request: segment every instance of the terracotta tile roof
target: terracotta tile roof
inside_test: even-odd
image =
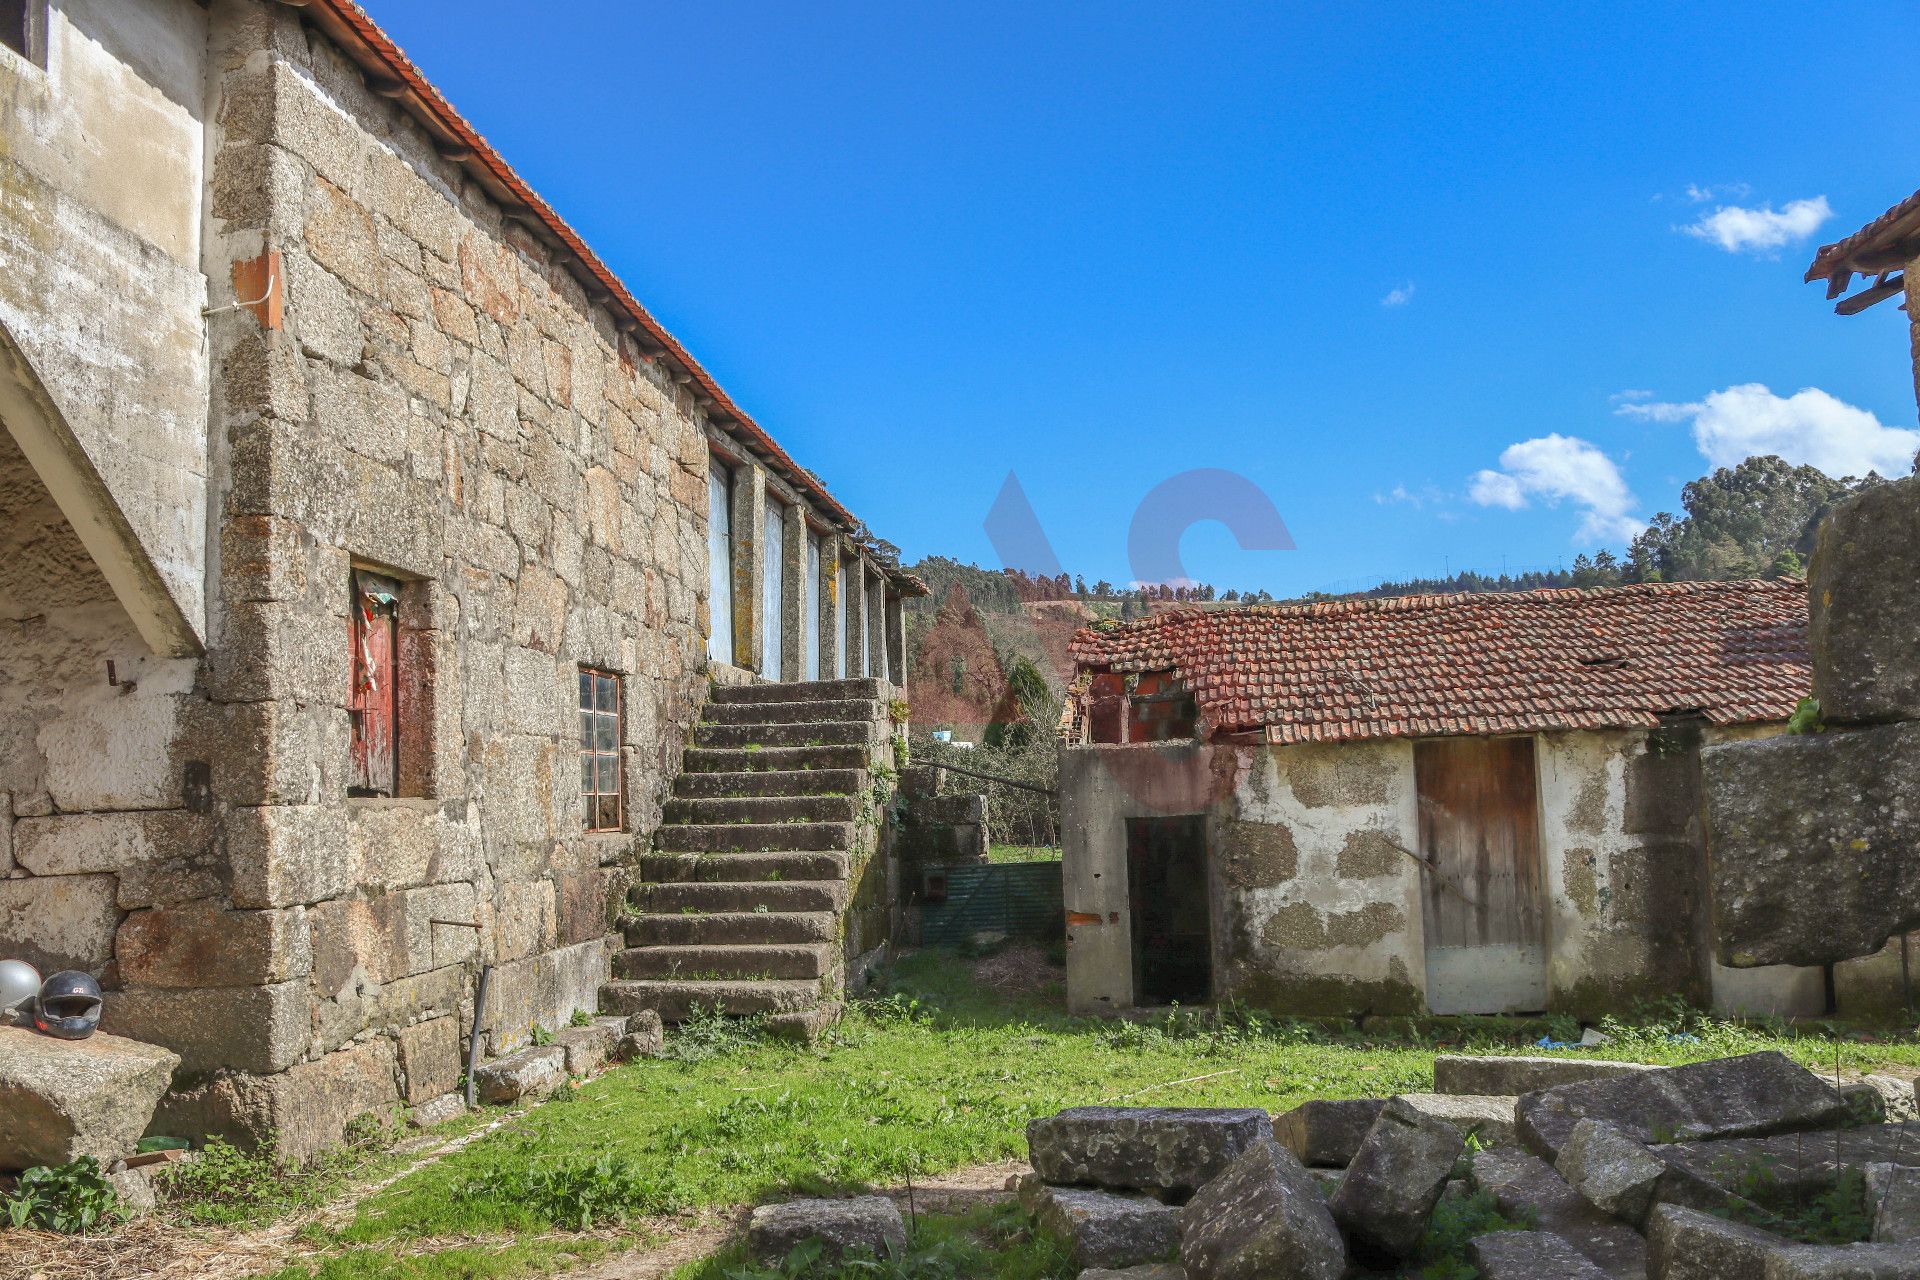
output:
[[[1870,275],[1900,267],[1920,250],[1920,191],[1917,191],[1857,231],[1841,240],[1820,248],[1804,277],[1805,281],[1825,280],[1829,282],[1829,297],[1836,296],[1845,289],[1853,273]]]
[[[1204,734],[1261,730],[1274,743],[1653,726],[1661,713],[1694,709],[1718,725],[1785,720],[1811,688],[1805,583],[1781,582],[1681,583],[1499,594],[1446,595],[1214,610],[1175,610],[1114,627],[1076,632],[1069,651],[1082,671],[1103,668],[1122,673],[1173,670],[1198,697]]]

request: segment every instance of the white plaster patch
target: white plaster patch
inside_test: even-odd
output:
[[[1323,917],[1345,916],[1384,904],[1401,915],[1405,928],[1369,945],[1287,951],[1283,967],[1291,971],[1372,981],[1390,978],[1396,959],[1408,975],[1423,974],[1420,884],[1412,859],[1400,873],[1360,880],[1338,875],[1338,856],[1350,837],[1360,832],[1383,832],[1403,847],[1412,848],[1418,839],[1411,744],[1403,740],[1336,747],[1265,747],[1249,754],[1259,757],[1238,778],[1234,793],[1237,818],[1242,821],[1283,826],[1291,832],[1299,863],[1295,877],[1281,884],[1233,891],[1236,910],[1241,913],[1249,940],[1260,939],[1278,912],[1297,904],[1307,904]],[[1333,752],[1345,753],[1358,769],[1385,774],[1385,803],[1305,804],[1295,792],[1289,766],[1305,752],[1316,755],[1315,767],[1324,769]]]

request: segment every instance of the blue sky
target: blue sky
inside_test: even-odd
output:
[[[1191,577],[1287,594],[1469,567],[1552,566],[1626,536],[1711,465],[1759,449],[1827,465],[1911,455],[1919,440],[1904,320],[1892,302],[1844,320],[1800,276],[1815,246],[1850,232],[1920,185],[1908,104],[1874,68],[1911,62],[1920,35],[1878,6],[1443,5],[566,4],[527,21],[523,5],[369,2],[370,11],[742,404],[874,528],[906,551],[998,563],[982,522],[1011,469],[1063,564],[1089,579],[1128,580],[1127,526],[1152,487],[1190,467],[1234,470],[1271,495],[1298,549],[1243,553],[1220,523],[1198,523],[1180,542]],[[1870,54],[1839,53],[1862,30],[1874,33]]]

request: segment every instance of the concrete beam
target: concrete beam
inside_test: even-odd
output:
[[[24,351],[4,324],[0,324],[0,418],[150,648],[159,656],[192,657],[204,651],[203,639],[197,624],[184,613]]]

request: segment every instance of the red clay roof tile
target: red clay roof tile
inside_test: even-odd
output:
[[[1510,733],[1654,726],[1665,712],[1696,711],[1718,725],[1785,720],[1811,688],[1805,583],[1779,582],[1682,583],[1493,594],[1423,596],[1215,610],[1176,609],[1115,627],[1077,631],[1069,650],[1079,667],[1126,673],[1173,670],[1197,697],[1205,733],[1264,729],[1270,742],[1333,741],[1450,733]]]

